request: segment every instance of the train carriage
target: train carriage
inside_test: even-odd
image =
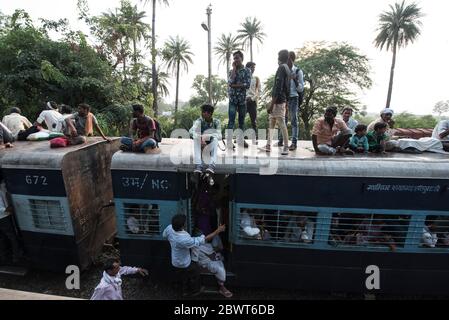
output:
[[[447,155],[429,154],[416,155],[404,154],[393,154],[383,157],[373,155],[338,158],[314,156],[309,142],[303,142],[299,151],[287,157],[278,156],[276,151],[269,157],[255,148],[234,152],[220,152],[215,180],[220,187],[221,208],[229,214],[221,214],[220,219],[228,225],[228,232],[222,237],[225,245],[226,267],[235,276],[231,280],[236,286],[287,288],[315,291],[368,292],[367,280],[373,267],[380,271],[380,293],[418,293],[447,294],[449,290],[449,165]],[[193,148],[190,140],[166,140],[162,146],[162,154],[153,156],[118,153],[113,157],[112,170],[117,219],[123,263],[143,264],[157,273],[168,275],[170,268],[170,246],[161,236],[162,232],[176,213],[185,213],[188,217],[188,231],[193,232],[197,214],[192,203],[198,186],[193,174],[191,159]]]
[[[64,271],[67,266],[75,265],[85,270],[101,251],[106,240],[112,238],[116,231],[115,217],[112,207],[104,208],[112,200],[112,184],[110,174],[110,164],[113,153],[118,150],[118,141],[109,144],[99,138],[89,138],[87,144],[61,149],[50,149],[49,142],[17,142],[14,149],[7,150],[2,153],[1,165],[2,175],[5,179],[8,192],[11,196],[16,219],[24,246],[26,256],[31,266],[35,268],[53,271]]]

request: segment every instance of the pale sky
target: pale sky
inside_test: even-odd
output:
[[[157,20],[158,48],[170,36],[180,35],[191,43],[195,64],[189,68],[189,72],[181,74],[180,99],[186,101],[192,96],[191,86],[194,77],[199,74],[207,75],[207,33],[201,27],[201,23],[206,20],[206,9],[209,3],[213,5],[212,26],[212,37],[214,44],[221,33],[236,33],[246,16],[255,16],[262,21],[267,38],[264,43],[254,50],[254,59],[257,64],[256,74],[264,80],[276,71],[277,63],[277,52],[282,49],[293,49],[302,47],[307,41],[344,41],[360,49],[361,53],[367,55],[371,61],[373,85],[372,89],[362,92],[358,97],[370,112],[377,112],[385,106],[392,54],[375,48],[373,42],[376,35],[378,16],[382,11],[387,10],[389,4],[394,4],[395,0],[279,0],[275,1],[243,0],[172,0],[169,7],[159,6]],[[447,33],[449,22],[447,15],[449,4],[448,0],[422,0],[418,2],[426,16],[422,19],[423,25],[421,37],[407,48],[400,51],[398,57],[392,103],[392,108],[397,112],[407,111],[418,114],[430,114],[437,101],[449,99],[448,81],[449,67],[449,37]],[[50,19],[68,18],[73,29],[88,30],[77,19],[76,0],[0,0],[0,10],[4,13],[11,14],[15,9],[22,8],[29,12],[34,19],[40,17]],[[118,6],[119,0],[88,0],[92,14],[98,14]],[[213,72],[224,78],[225,68],[218,65],[217,57],[213,56]],[[174,77],[171,82],[172,96],[167,100],[174,101],[175,82]],[[147,5],[147,22],[151,24],[151,6]],[[245,63],[249,58],[249,50],[245,57]]]

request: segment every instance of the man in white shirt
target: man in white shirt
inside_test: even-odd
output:
[[[24,131],[32,127],[32,123],[25,117],[21,115],[21,110],[15,107],[10,110],[10,114],[5,116],[2,120],[2,123],[11,131],[13,135],[15,140],[17,140],[17,139],[19,132]]]
[[[255,71],[256,64],[253,62],[247,62],[246,66],[251,72],[252,77],[251,80],[250,88],[247,92],[246,97],[246,101],[247,111],[249,114],[252,128],[255,132],[255,136],[257,141],[258,128],[257,130],[257,109],[258,101],[260,97],[261,87],[261,83],[259,77],[254,75]]]
[[[121,286],[122,282],[121,276],[139,274],[143,276],[148,276],[148,272],[146,269],[129,267],[121,267],[120,262],[116,259],[111,259],[106,262],[102,278],[100,284],[96,287],[94,292],[90,300],[123,300],[122,290]]]
[[[54,102],[48,102],[36,121],[35,125],[41,126],[44,122],[50,132],[61,133],[63,132],[65,118],[58,112],[58,105]]]
[[[449,152],[449,120],[444,120],[440,122],[439,122],[437,126],[435,128],[433,132],[432,138],[440,140],[443,144],[444,150]]]
[[[212,240],[216,236],[225,231],[225,226],[223,225],[219,226],[216,231],[206,237],[203,235],[199,237],[192,237],[189,233],[185,231],[187,216],[179,214],[173,217],[172,222],[163,232],[163,237],[169,241],[171,246],[171,259],[172,265],[175,269],[178,276],[182,279],[183,289],[182,288],[184,297],[188,295],[195,296],[202,293],[202,289],[200,285],[200,273],[198,264],[192,261],[191,256],[190,249],[200,246]]]

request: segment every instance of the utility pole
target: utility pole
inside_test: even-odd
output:
[[[206,12],[208,17],[207,26],[204,22],[202,25],[203,29],[208,32],[208,87],[209,103],[212,104],[212,47],[211,26],[212,4],[210,4],[207,9]]]

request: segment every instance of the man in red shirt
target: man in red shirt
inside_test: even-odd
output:
[[[133,105],[133,117],[134,119],[131,126],[133,138],[137,136],[137,139],[130,138],[126,137],[122,137],[121,142],[122,143],[121,150],[126,151],[153,153],[158,150],[157,143],[155,139],[156,128],[156,124],[154,120],[144,114],[144,107],[141,105]]]

